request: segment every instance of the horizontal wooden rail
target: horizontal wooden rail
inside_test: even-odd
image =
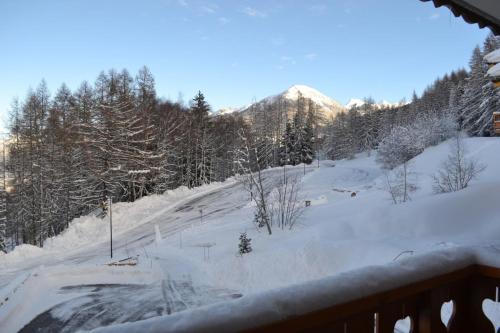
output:
[[[481,265],[472,265],[465,268],[383,292],[301,315],[289,317],[283,320],[250,330],[247,332],[315,332],[348,333],[368,332],[373,333],[394,333],[396,321],[407,317],[411,318],[411,327],[410,332],[415,333],[471,333],[476,332],[480,333],[495,332],[495,328],[483,312],[483,302],[486,298],[496,302],[497,288],[500,284],[500,269]],[[441,319],[441,309],[444,303],[452,301],[453,312],[446,328]]]

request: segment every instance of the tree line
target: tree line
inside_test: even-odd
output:
[[[494,135],[492,117],[494,111],[500,110],[500,95],[486,76],[487,66],[484,60],[484,55],[500,47],[500,38],[490,34],[486,39],[482,48],[476,47],[473,51],[469,62],[470,70],[460,69],[437,79],[418,96],[414,92],[410,103],[403,101],[396,107],[381,108],[370,98],[366,98],[364,105],[349,110],[328,121],[325,132],[325,143],[323,147],[327,156],[332,159],[351,158],[357,153],[378,148],[383,141],[403,135],[412,137],[413,150],[417,152],[453,136],[457,129],[463,131],[473,136],[487,136]]]
[[[84,81],[74,93],[63,83],[52,98],[44,81],[22,101],[14,101],[10,115],[10,135],[8,141],[8,159],[4,164],[9,176],[8,192],[2,189],[1,198],[4,205],[0,227],[0,246],[5,247],[7,238],[11,246],[26,243],[41,246],[46,238],[55,236],[67,228],[73,218],[90,213],[110,197],[115,201],[133,201],[146,195],[182,186],[193,187],[224,179],[235,174],[233,156],[239,141],[237,131],[244,126],[243,119],[236,117],[209,117],[210,107],[200,91],[188,106],[157,98],[154,78],[145,66],[133,78],[126,70],[102,72],[93,85]]]
[[[395,107],[381,108],[368,97],[362,106],[342,112],[332,119],[324,119],[314,103],[299,94],[297,101],[279,100],[275,103],[252,109],[246,114],[213,115],[201,91],[187,104],[157,98],[154,76],[145,66],[133,78],[126,70],[101,72],[93,84],[84,82],[73,92],[64,83],[52,97],[44,80],[35,90],[29,91],[24,99],[13,101],[10,113],[7,161],[2,166],[8,177],[8,184],[0,187],[0,250],[5,250],[19,244],[43,245],[45,239],[61,233],[74,218],[91,213],[105,200],[132,202],[148,194],[160,194],[167,190],[183,186],[191,188],[226,179],[238,173],[258,170],[276,166],[309,164],[320,154],[331,159],[352,158],[356,153],[384,148],[390,142],[406,142],[410,146],[404,159],[450,137],[459,129],[478,136],[492,135],[492,112],[500,109],[499,95],[485,76],[484,54],[500,47],[500,39],[490,34],[482,47],[474,49],[468,70],[460,69],[438,79],[419,96],[414,93],[411,101]]]
[[[227,179],[239,172],[238,155],[251,142],[251,155],[263,157],[259,164],[249,159],[248,167],[252,170],[286,164],[309,163],[313,158],[311,120],[302,107],[296,114],[285,135],[278,140],[256,124],[255,128],[241,115],[213,115],[204,95],[200,92],[187,104],[157,98],[154,77],[145,66],[133,78],[127,70],[102,72],[93,84],[84,81],[73,93],[64,83],[51,97],[46,82],[42,81],[36,89],[29,92],[23,101],[15,100],[10,111],[8,150],[8,159],[3,166],[8,175],[9,186],[3,186],[0,196],[0,249],[21,244],[43,246],[44,240],[62,232],[74,218],[91,213],[107,200],[132,202],[148,194],[158,194],[182,186],[191,188]],[[241,131],[248,134],[246,138],[241,137]],[[300,103],[305,103],[302,97]]]

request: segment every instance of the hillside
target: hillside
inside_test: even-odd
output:
[[[310,200],[312,205],[306,209],[300,223],[291,230],[274,229],[272,237],[253,226],[253,207],[243,186],[235,179],[193,190],[181,189],[158,196],[150,196],[133,203],[124,203],[114,206],[114,260],[109,259],[108,222],[92,216],[76,219],[64,233],[50,241],[45,249],[25,245],[0,258],[0,322],[7,332],[16,331],[36,318],[35,323],[73,331],[78,327],[83,330],[111,324],[134,321],[186,310],[219,301],[225,301],[263,291],[334,275],[368,265],[382,265],[394,259],[462,245],[497,244],[500,235],[499,210],[494,193],[500,188],[500,157],[500,140],[496,138],[471,138],[466,140],[469,155],[487,165],[486,170],[465,190],[448,194],[433,195],[431,177],[449,152],[448,142],[429,148],[410,162],[418,180],[418,189],[407,204],[393,205],[385,188],[385,176],[375,161],[375,155],[362,154],[352,160],[322,161],[319,169],[309,165],[303,177],[303,166],[289,167],[289,173],[301,177],[302,200]],[[241,232],[247,232],[252,241],[253,252],[242,257],[237,255],[238,239]],[[270,187],[282,177],[282,168],[265,171]],[[107,263],[126,258],[138,263],[134,266],[108,266]],[[23,302],[27,298],[36,297],[36,302]],[[351,191],[357,192],[356,198],[350,196]]]

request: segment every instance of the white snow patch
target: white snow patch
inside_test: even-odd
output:
[[[500,63],[500,49],[498,49],[496,50],[491,52],[484,56],[485,61],[492,64],[495,63]]]
[[[494,78],[500,77],[500,63],[497,63],[497,64],[490,68],[487,72],[487,76]]]

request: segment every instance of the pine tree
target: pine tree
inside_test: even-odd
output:
[[[192,116],[191,126],[190,153],[190,163],[188,173],[190,179],[189,182],[189,187],[193,187],[211,183],[212,171],[211,160],[213,151],[211,145],[213,138],[210,131],[210,122],[208,116],[210,108],[203,95],[200,90],[197,95],[193,98],[190,111]]]
[[[252,251],[251,242],[251,238],[248,238],[246,233],[241,233],[239,238],[240,242],[238,248],[239,246],[239,254],[242,255],[248,253],[249,253]]]
[[[471,70],[469,75],[466,80],[461,116],[463,119],[463,127],[472,135],[483,135],[482,130],[484,127],[484,117],[481,105],[483,101],[483,87],[485,83],[485,79],[484,77],[486,73],[483,66],[483,55],[479,47],[475,47],[470,63]]]
[[[353,123],[348,121],[348,117],[346,113],[342,112],[337,115],[328,125],[327,130],[327,137],[325,143],[325,149],[328,157],[332,159],[336,159],[353,158],[354,154],[353,141],[352,135],[353,131],[350,125]]]
[[[314,158],[315,153],[314,152],[314,128],[313,130],[314,122],[314,114],[312,108],[308,112],[305,125],[302,130],[302,136],[301,134],[302,139],[301,144],[301,162],[307,164],[311,164]]]
[[[295,131],[291,123],[289,121],[286,125],[285,131],[281,140],[280,157],[280,166],[287,165],[295,165],[297,160],[296,155],[296,141]]]

